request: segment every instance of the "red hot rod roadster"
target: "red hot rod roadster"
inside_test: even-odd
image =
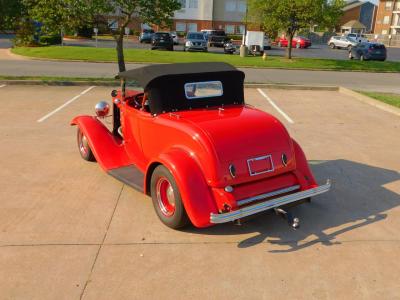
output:
[[[298,220],[283,209],[287,206],[301,203],[313,196],[326,192],[330,189],[330,183],[320,186],[316,182],[300,146],[291,138],[283,125],[273,116],[245,104],[244,97],[244,73],[226,63],[181,63],[183,64],[153,65],[120,73],[121,91],[112,91],[113,128],[111,132],[100,120],[109,114],[109,105],[102,101],[96,107],[97,116],[78,116],[70,123],[78,127],[77,138],[80,154],[86,160],[97,161],[108,174],[146,194],[151,196],[157,215],[164,224],[172,228],[179,228],[191,222],[195,227],[204,227],[237,220],[272,209],[286,217],[292,227],[298,227]],[[143,87],[144,91],[129,90],[126,83],[130,81],[135,81]]]

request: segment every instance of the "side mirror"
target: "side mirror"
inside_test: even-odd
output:
[[[101,101],[95,105],[95,110],[97,117],[101,118],[105,118],[108,114],[110,109],[110,105],[105,101]]]

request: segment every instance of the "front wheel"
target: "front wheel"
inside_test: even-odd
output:
[[[186,226],[189,222],[176,181],[170,171],[162,165],[159,165],[154,171],[151,178],[151,195],[154,208],[160,220],[167,226],[171,228],[176,229]]]
[[[296,46],[297,49],[300,49],[301,48],[301,44],[299,43],[297,43]]]
[[[335,49],[336,47],[334,43],[330,43],[330,45],[329,45],[331,49]]]
[[[77,142],[79,151],[81,156],[84,160],[89,161],[95,162],[96,160],[92,151],[89,145],[87,137],[86,137],[80,129],[78,126],[77,133]]]

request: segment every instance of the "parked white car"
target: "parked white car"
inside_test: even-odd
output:
[[[347,38],[351,39],[358,43],[365,43],[369,42],[368,38],[363,34],[349,33],[344,36],[349,37]]]
[[[173,43],[176,45],[180,44],[179,43],[179,38],[176,31],[172,31],[171,33],[170,31],[170,35],[171,35],[173,39]]]
[[[329,45],[331,49],[339,48],[351,50],[351,48],[357,45],[358,43],[352,39],[351,39],[346,36],[334,36],[328,41],[328,45]]]

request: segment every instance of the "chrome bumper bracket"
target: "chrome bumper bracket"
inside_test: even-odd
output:
[[[285,205],[307,198],[315,196],[326,192],[330,190],[331,186],[330,180],[328,180],[326,184],[318,187],[303,191],[283,196],[278,198],[272,199],[259,203],[249,206],[244,207],[237,210],[225,213],[218,214],[210,213],[210,222],[213,224],[218,224],[225,223],[249,216]]]

